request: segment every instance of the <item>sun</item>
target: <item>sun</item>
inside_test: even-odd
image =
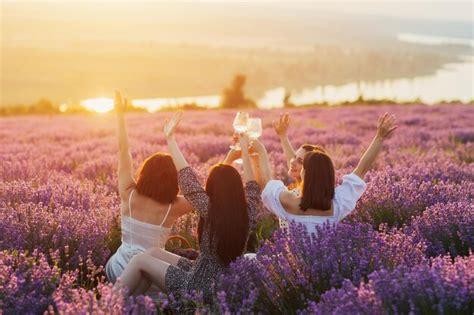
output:
[[[110,111],[113,110],[114,106],[114,100],[110,98],[108,98],[102,97],[104,98],[100,98],[88,99],[81,102],[81,105],[88,110],[93,111],[99,113],[105,113]]]

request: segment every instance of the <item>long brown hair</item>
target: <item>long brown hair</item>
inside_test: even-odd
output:
[[[204,226],[208,226],[210,233],[210,242],[212,245],[214,237],[217,241],[217,255],[226,266],[244,252],[247,241],[249,232],[249,220],[246,197],[241,177],[237,170],[232,166],[224,164],[218,164],[213,166],[207,180],[206,187],[206,191],[210,201],[210,205],[207,219],[200,218],[198,229],[199,241],[201,241],[202,234]]]
[[[321,152],[326,153],[325,149],[322,147],[318,145],[307,144],[303,144],[302,146],[301,144],[301,148],[303,148],[306,152],[317,151]]]
[[[303,168],[305,171],[303,181],[301,202],[299,206],[301,210],[306,211],[307,209],[330,210],[335,193],[335,170],[331,158],[326,153],[316,150],[306,153],[303,162]]]
[[[139,194],[149,197],[160,203],[171,203],[176,200],[179,191],[178,184],[178,175],[177,170],[170,155],[163,153],[155,153],[144,161],[138,173],[136,188]]]

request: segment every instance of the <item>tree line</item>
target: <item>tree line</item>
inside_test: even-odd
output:
[[[95,112],[89,110],[78,103],[73,103],[66,105],[59,105],[45,98],[41,98],[36,102],[32,104],[24,104],[0,107],[0,115],[4,116],[17,115],[44,115],[67,114],[90,114]],[[219,107],[228,109],[233,108],[256,108],[256,102],[245,95],[244,87],[246,82],[246,76],[242,74],[236,74],[229,86],[222,91],[221,103]],[[183,104],[177,107],[171,107],[163,108],[163,110],[190,109],[199,109],[203,108],[194,104]],[[146,108],[137,107],[132,105],[128,109],[128,111],[135,112],[146,112]]]

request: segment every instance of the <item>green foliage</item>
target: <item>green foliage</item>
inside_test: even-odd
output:
[[[256,232],[256,238],[259,244],[263,241],[269,239],[273,233],[273,232],[279,228],[278,224],[278,220],[273,216],[269,215],[259,221]]]
[[[8,106],[4,106],[0,107],[0,116],[27,115],[46,115],[69,114],[94,114],[94,112],[87,109],[80,104],[75,102],[69,104],[63,107],[56,104],[47,99],[43,98],[32,104],[25,104]],[[127,112],[147,112],[146,108],[136,107],[131,105],[127,108]]]
[[[41,99],[34,104],[28,105],[20,105],[4,107],[0,108],[0,116],[17,115],[25,115],[36,114],[49,115],[56,114],[60,113],[59,106],[55,105],[50,101],[46,99]]]
[[[253,100],[246,98],[244,92],[243,88],[245,84],[246,80],[246,76],[241,74],[235,75],[230,87],[224,89],[222,98],[221,103],[221,108],[246,108],[250,107],[255,108],[256,104]]]
[[[286,89],[285,94],[283,101],[283,107],[286,108],[291,108],[295,107],[295,103],[294,105],[291,101],[291,92],[287,90]]]
[[[266,215],[261,217],[258,221],[257,226],[250,234],[249,239],[247,245],[247,252],[257,252],[261,245],[264,240],[268,240],[272,236],[273,232],[279,228],[278,224],[278,220],[276,219],[274,215]]]

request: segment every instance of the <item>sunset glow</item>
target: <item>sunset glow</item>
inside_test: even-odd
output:
[[[400,314],[444,314],[473,315],[472,280],[474,276],[474,176],[474,15],[474,0],[185,0],[0,0],[0,291],[0,314],[92,313],[107,314],[209,313]]]
[[[105,113],[111,111],[114,107],[114,103],[113,99],[109,98],[96,98],[92,99],[89,99],[82,102],[80,104],[88,110],[93,111],[99,113]]]

